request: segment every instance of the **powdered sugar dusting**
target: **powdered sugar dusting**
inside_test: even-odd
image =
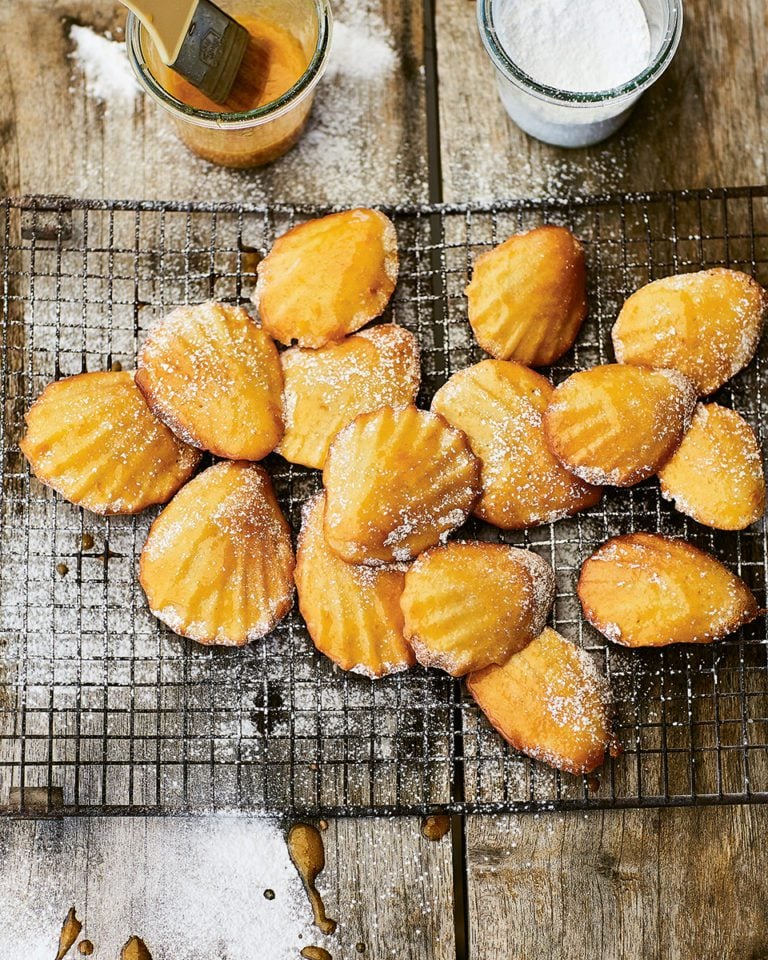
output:
[[[477,516],[504,528],[530,527],[570,515],[595,502],[600,494],[586,486],[561,466],[546,445],[542,423],[542,412],[552,391],[551,385],[543,378],[512,363],[492,360],[479,363],[455,374],[434,396],[432,408],[466,433],[473,451],[482,463],[482,496],[475,509]]]
[[[223,462],[209,468],[185,488],[153,524],[142,554],[141,579],[152,613],[174,631],[199,642],[228,645],[243,645],[267,634],[290,608],[293,591],[293,556],[288,527],[274,499],[266,472],[253,465]]]
[[[676,449],[689,425],[696,400],[695,390],[687,379],[676,371],[609,363],[573,374],[557,388],[546,413],[547,439],[558,458],[568,470],[590,484],[630,486],[655,473]]]
[[[706,525],[722,529],[744,529],[763,515],[765,504],[765,481],[762,456],[758,441],[750,426],[734,411],[716,404],[698,404],[690,428],[677,451],[659,472],[660,490],[663,497],[674,502],[676,509]]]
[[[694,382],[700,395],[710,394],[746,365],[755,353],[763,328],[768,301],[766,293],[758,283],[743,272],[721,268],[716,268],[662,278],[639,289],[624,304],[612,332],[615,353],[619,361],[679,369]]]
[[[359,417],[339,433],[332,446],[325,465],[324,478],[327,493],[326,532],[336,548],[349,560],[374,564],[393,560],[404,561],[439,541],[440,537],[459,526],[466,518],[479,493],[479,464],[468,448],[462,434],[437,415],[408,406],[397,410],[389,407]]]
[[[277,450],[289,460],[322,469],[330,445],[336,434],[360,414],[374,411],[383,406],[399,407],[415,401],[420,381],[418,341],[408,330],[392,324],[383,324],[364,330],[340,342],[315,350],[294,347],[280,354],[284,374],[283,415],[287,432]]]

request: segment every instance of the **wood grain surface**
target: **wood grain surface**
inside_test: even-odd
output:
[[[703,960],[757,960],[768,955],[768,919],[763,836],[768,825],[765,809],[756,807],[711,808],[577,813],[498,818],[470,818],[467,823],[470,957],[512,960],[584,960],[589,957],[628,960],[699,957]]]
[[[359,23],[363,12],[385,22],[398,56],[395,72],[382,84],[329,83],[320,90],[308,136],[286,158],[259,172],[237,173],[209,167],[180,147],[160,110],[141,97],[126,111],[89,98],[71,55],[69,28],[74,21],[120,36],[123,12],[113,0],[8,0],[0,8],[0,190],[88,196],[350,203],[424,200],[428,196],[421,5],[404,0],[334,3],[338,20]],[[464,870],[471,960],[550,958],[754,960],[768,955],[764,837],[768,828],[768,810],[756,806],[714,809],[467,818],[464,864],[456,878],[459,902]],[[465,0],[436,0],[443,197],[458,201],[539,194],[753,183],[766,180],[768,10],[762,0],[687,0],[685,32],[679,56],[670,71],[638,107],[623,134],[598,147],[569,152],[538,144],[514,127],[498,103],[490,67],[476,35],[474,4]],[[455,944],[451,837],[432,845],[421,838],[416,820],[339,820],[325,833],[327,865],[322,884],[330,912],[343,920],[334,960],[356,956],[355,943],[367,945],[363,957],[435,960],[464,956],[462,943]],[[95,923],[104,913],[105,897],[123,896],[126,922],[140,920],[154,862],[179,826],[172,820],[72,820],[59,823],[0,822],[0,863],[21,897],[49,874],[60,879],[65,911],[73,877],[87,863],[95,876],[83,913]],[[119,893],[98,886],[99,862],[117,850],[130,867],[130,883]],[[243,821],[244,835],[260,825]]]

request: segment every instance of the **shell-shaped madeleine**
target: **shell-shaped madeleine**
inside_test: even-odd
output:
[[[480,494],[480,464],[471,452],[466,436],[438,415],[408,406],[396,409],[388,407],[358,417],[340,432],[330,447],[323,474],[327,497],[324,532],[330,548],[346,562],[375,564],[407,561],[440,541],[465,521]]]
[[[283,436],[282,405],[282,375],[278,352],[272,340],[242,308],[214,302],[178,307],[153,327],[139,352],[136,382],[154,413],[186,442],[228,459],[259,460],[272,451]]]
[[[202,455],[181,441],[153,415],[135,384],[132,371],[83,373],[48,385],[26,414],[27,430],[19,445],[37,478],[73,503],[99,514],[134,514],[151,505],[168,501],[193,473]]]
[[[677,369],[694,383],[699,395],[709,395],[750,362],[758,346],[768,306],[768,296],[760,284],[743,272],[718,268],[659,279],[637,290],[623,305],[612,331],[613,343],[617,361]]]
[[[712,556],[682,540],[669,538],[658,534],[637,533],[614,538],[606,542],[583,564],[578,585],[578,593],[586,620],[612,641],[630,647],[662,646],[674,643],[706,643],[723,637],[755,619],[759,613],[755,599],[743,581]]]
[[[269,633],[292,607],[294,562],[290,530],[276,500],[270,479],[264,468],[245,461],[231,461],[214,464],[185,486],[154,521],[140,558],[140,578],[151,612],[176,633],[207,645],[242,646]]]
[[[556,520],[598,503],[602,490],[584,482],[563,467],[551,452],[544,439],[542,416],[554,391],[548,380],[526,367],[513,361],[487,360],[455,373],[435,394],[431,408],[467,435],[473,452],[482,462],[482,495],[473,510],[476,516],[504,529],[520,529]]]
[[[602,764],[611,739],[610,720],[610,690],[589,654],[548,627],[535,639],[501,666],[490,666],[469,676],[467,683],[469,691],[491,724],[513,747],[534,758],[563,771],[577,774],[589,772]]]
[[[552,364],[571,347],[587,314],[585,260],[582,246],[568,229],[557,226],[542,226],[526,233],[515,235],[477,259],[467,291],[469,321],[481,347],[496,358],[517,360],[522,363],[535,366]]]
[[[419,351],[416,338],[404,328],[393,324],[383,324],[362,331],[339,342],[314,350],[295,347],[283,352],[281,358],[285,383],[284,398],[285,435],[277,450],[289,461],[322,470],[331,443],[340,430],[362,413],[374,411],[385,405],[398,406],[414,402],[420,385]]]
[[[679,448],[658,474],[662,495],[673,502],[678,510],[702,524],[724,530],[741,530],[758,520],[765,511],[766,492],[761,451],[756,436],[747,422],[736,411],[714,404],[697,406],[691,425]]]
[[[382,213],[369,209],[354,209],[310,221],[293,228],[277,239],[269,254],[258,266],[258,280],[253,299],[258,306],[263,327],[276,339],[285,344],[297,341],[300,346],[317,348],[357,330],[383,312],[395,288],[398,274],[397,237],[393,223]]]
[[[678,447],[690,423],[696,400],[693,384],[676,371],[610,363],[575,373],[557,387],[544,414],[544,432],[549,447],[565,467],[586,482],[605,485],[630,486],[654,474]]]
[[[403,634],[403,618],[399,603],[404,581],[404,569],[397,567],[374,568],[344,563],[328,548],[323,531],[325,495],[321,492],[304,506],[301,534],[299,538],[295,576],[300,610],[316,648],[344,669],[375,678],[405,670],[416,662]]]
[[[499,544],[476,541],[451,543],[430,550],[420,556],[407,571],[401,602],[405,623],[405,635],[420,663],[428,667],[437,667],[456,677],[495,664],[503,663],[541,633],[552,605],[555,588],[554,574],[548,563],[535,553]]]

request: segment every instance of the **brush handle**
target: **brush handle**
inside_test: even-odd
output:
[[[141,21],[154,43],[164,63],[170,67],[176,60],[198,5],[198,0],[121,0]]]

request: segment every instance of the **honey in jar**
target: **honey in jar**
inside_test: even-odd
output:
[[[300,138],[311,109],[314,86],[323,71],[330,43],[330,16],[326,0],[286,0],[282,3],[221,4],[248,31],[249,41],[238,75],[226,103],[216,103],[162,62],[149,37],[138,22],[128,23],[128,56],[141,83],[173,116],[179,136],[190,149],[207,160],[225,166],[244,168],[265,164],[282,155]]]

